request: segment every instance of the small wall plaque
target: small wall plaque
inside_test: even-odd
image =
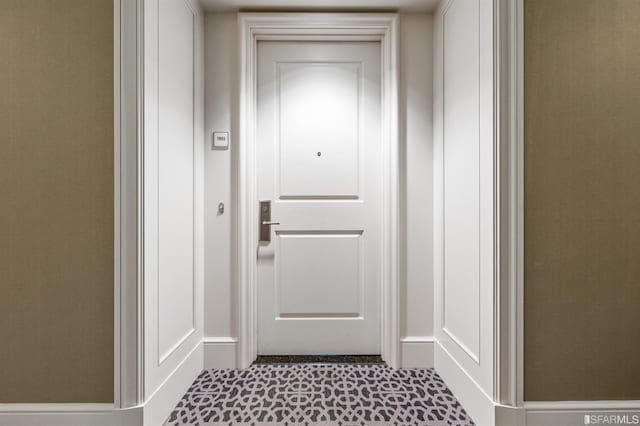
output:
[[[212,150],[227,150],[229,147],[229,132],[213,132],[212,142],[211,147]]]

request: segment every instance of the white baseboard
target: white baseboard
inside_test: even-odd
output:
[[[435,346],[435,363],[437,371],[451,391],[474,421],[477,426],[524,426],[525,416],[524,409],[500,405],[494,402],[492,398],[478,384],[455,360],[446,349],[436,341]]]
[[[138,406],[134,407],[121,409],[114,411],[114,425],[119,426],[141,426],[143,423],[143,406]]]
[[[143,406],[124,409],[116,409],[113,404],[0,404],[0,425],[5,426],[159,426],[163,423],[198,375],[202,371],[203,361],[203,343],[198,344],[152,395]]]
[[[236,353],[237,341],[235,338],[225,337],[204,337],[204,369],[232,369],[236,368]]]
[[[492,400],[455,360],[441,344],[436,341],[435,346],[435,363],[437,371],[452,392],[462,405],[466,411],[472,418],[477,426],[495,426],[495,408]]]
[[[403,337],[400,342],[401,356],[401,368],[434,368],[434,338],[430,336]]]
[[[569,426],[583,426],[586,424],[632,424],[640,425],[640,401],[557,401],[552,402],[525,402],[526,418],[526,426],[552,426],[556,425]],[[608,416],[628,416],[625,421],[612,422]],[[585,416],[607,416],[607,419],[600,417],[594,418],[590,417],[591,423],[586,423]]]
[[[236,357],[237,339],[229,337],[204,337],[204,369],[232,369],[236,368]],[[432,368],[434,365],[434,341],[433,337],[427,336],[420,336],[416,337],[406,337],[401,340],[401,368]]]
[[[401,340],[402,368],[428,368],[437,365],[439,374],[478,426],[525,426],[552,426],[585,426],[585,416],[627,416],[627,424],[640,424],[640,401],[583,401],[525,402],[523,409],[495,404],[492,400],[437,341],[429,337],[406,337]],[[0,404],[0,426],[160,426],[203,368],[235,368],[237,340],[230,338],[205,338],[203,342],[199,343],[147,401],[143,406],[116,410],[112,404]],[[596,417],[592,424],[616,424]]]
[[[496,405],[495,408],[495,422],[496,426],[525,426],[525,411],[523,407],[514,407],[510,406]]]
[[[157,426],[162,425],[193,382],[203,369],[203,343],[199,342],[187,356],[147,400],[144,405],[143,412],[143,426]]]
[[[141,425],[141,409],[115,410],[113,404],[0,404],[0,424],[4,426],[130,426]]]

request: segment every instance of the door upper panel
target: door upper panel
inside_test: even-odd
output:
[[[361,89],[361,62],[302,61],[277,63],[278,121],[276,131],[279,135],[276,157],[279,163],[276,167],[277,196],[281,199],[312,198],[359,198],[359,168],[360,118],[359,109]]]

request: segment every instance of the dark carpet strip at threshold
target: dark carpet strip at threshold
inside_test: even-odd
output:
[[[258,356],[254,364],[338,364],[385,364],[380,355],[274,355],[272,356]]]

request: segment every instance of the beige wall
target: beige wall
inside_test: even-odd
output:
[[[640,0],[525,0],[525,400],[583,400],[640,399]]]
[[[113,402],[113,0],[1,0],[0,8],[0,314],[0,403]]]

